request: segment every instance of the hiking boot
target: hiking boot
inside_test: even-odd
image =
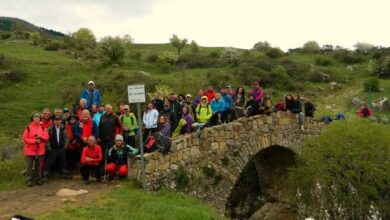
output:
[[[40,186],[43,185],[43,181],[41,180],[37,180],[36,183],[36,185]]]
[[[32,181],[27,181],[26,185],[28,186],[26,187],[32,187],[34,185]]]
[[[304,131],[304,127],[305,126],[301,125],[301,130]]]

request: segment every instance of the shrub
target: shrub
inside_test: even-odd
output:
[[[23,80],[26,76],[26,74],[22,71],[18,69],[13,69],[13,70],[1,72],[0,77],[1,80],[13,82],[19,82]]]
[[[288,75],[297,79],[303,80],[301,79],[306,79],[309,74],[311,69],[310,65],[303,63],[299,63],[287,58],[285,58],[281,61],[281,65],[285,68]]]
[[[106,59],[106,62],[113,64],[118,64],[122,62],[124,58],[126,50],[126,47],[129,46],[129,42],[124,38],[119,37],[119,36],[115,37],[107,36],[109,37],[104,37],[100,42],[98,47],[99,51],[102,56],[102,57]]]
[[[8,61],[5,55],[1,53],[0,54],[0,67],[4,67],[8,65]]]
[[[328,58],[324,57],[318,57],[315,59],[315,63],[318,65],[323,66],[328,66],[332,64],[332,60]]]
[[[139,60],[137,61],[141,60],[142,56],[142,53],[140,52],[132,52],[129,54],[129,58],[135,60]]]
[[[390,135],[390,127],[378,124],[365,120],[348,120],[334,123],[324,130],[322,134],[306,141],[302,149],[301,154],[298,159],[298,166],[292,169],[290,173],[294,183],[300,192],[298,196],[305,207],[302,211],[306,213],[306,217],[310,216],[316,219],[321,219],[321,213],[328,213],[328,219],[369,219],[371,207],[377,207],[383,219],[390,219],[390,199],[389,194],[390,172]],[[341,212],[343,216],[340,217]]]
[[[56,41],[51,41],[53,42],[49,42],[44,48],[45,50],[50,51],[58,51],[61,47],[60,43]]]
[[[372,77],[374,78],[371,78],[364,82],[364,88],[366,92],[378,92],[379,90],[379,82],[378,78]]]
[[[319,44],[315,41],[309,41],[305,43],[302,48],[302,52],[307,53],[319,53],[321,48],[320,48]]]
[[[216,175],[216,171],[214,167],[210,165],[206,166],[203,166],[202,170],[204,175],[208,177],[214,177]]]
[[[267,56],[273,59],[279,58],[283,56],[284,56],[284,52],[278,48],[270,48],[266,53]]]
[[[157,63],[159,60],[159,55],[154,53],[151,54],[146,57],[146,61],[152,63]]]
[[[186,186],[188,186],[190,180],[188,175],[187,172],[183,166],[179,166],[178,170],[176,172],[176,180],[177,188],[180,189],[185,189]]]
[[[198,53],[194,53],[196,54],[183,54],[179,57],[178,64],[180,66],[184,68],[208,68],[212,67],[217,66],[218,62],[219,61],[215,58],[211,58],[210,56]]]
[[[0,37],[2,40],[6,40],[12,37],[12,35],[13,34],[9,33],[5,32],[7,33],[2,33],[1,32]]]
[[[344,49],[340,49],[332,52],[333,57],[337,60],[344,63],[351,64],[363,62],[364,60],[363,56],[360,55],[348,50]]]
[[[390,55],[385,55],[387,56],[384,56],[377,61],[375,68],[374,73],[381,77],[390,77]]]

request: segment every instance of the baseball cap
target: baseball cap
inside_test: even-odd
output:
[[[94,81],[90,81],[89,80],[88,85],[92,84],[95,85]]]

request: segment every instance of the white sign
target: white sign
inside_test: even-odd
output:
[[[128,88],[128,99],[129,103],[145,103],[146,101],[145,86],[143,85],[129,85]]]

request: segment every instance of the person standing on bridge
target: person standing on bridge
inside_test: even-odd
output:
[[[158,131],[158,117],[159,113],[158,112],[154,107],[153,103],[152,102],[148,102],[146,106],[146,108],[143,115],[143,120],[144,132],[143,141],[145,141],[149,135],[152,135],[153,133]]]
[[[159,115],[166,115],[169,122],[170,123],[171,133],[175,130],[178,124],[178,120],[176,114],[171,110],[169,101],[165,101],[163,106],[163,110],[159,112]]]
[[[196,120],[199,124],[199,129],[200,129],[205,126],[207,126],[210,122],[210,118],[211,118],[213,113],[211,107],[208,103],[207,96],[203,96],[201,100],[202,100],[200,104],[197,107],[195,111],[196,115],[197,115]]]
[[[253,114],[255,115],[259,114],[259,110],[261,102],[262,102],[263,96],[263,91],[261,87],[260,86],[259,81],[257,81],[253,83],[253,88],[250,92],[249,94],[253,97],[253,101],[252,108]]]
[[[125,143],[133,147],[135,146],[135,136],[138,131],[138,125],[137,120],[134,114],[130,110],[130,106],[125,104],[124,109],[125,110],[124,114],[119,117],[121,123],[122,129],[123,138]]]
[[[234,99],[235,113],[237,118],[242,117],[244,116],[244,112],[245,98],[245,91],[243,87],[238,87],[234,95]]]
[[[298,118],[299,119],[300,127],[303,132],[304,128],[304,113],[302,111],[302,102],[299,95],[297,95],[293,97],[293,105],[291,111],[291,112],[295,114],[296,118]]]
[[[222,124],[222,116],[224,112],[224,107],[225,105],[220,93],[216,93],[215,97],[211,102],[210,104],[212,111],[213,114],[210,120],[211,125],[218,125]]]
[[[305,115],[306,117],[310,117],[312,118],[314,117],[314,113],[316,109],[315,107],[309,99],[305,99],[304,102],[304,109]]]
[[[89,81],[88,84],[88,88],[82,90],[80,97],[81,100],[82,98],[86,99],[86,107],[91,113],[93,104],[95,107],[99,105],[102,101],[102,98],[100,93],[98,89],[95,88],[95,84],[94,81]]]
[[[26,170],[27,170],[26,174],[27,180],[26,184],[30,187],[35,184],[42,185],[41,174],[41,168],[40,164],[43,159],[43,155],[45,154],[45,144],[47,140],[48,142],[49,136],[47,130],[41,123],[41,115],[38,113],[33,113],[30,119],[30,123],[24,131],[23,134],[24,149],[24,153],[26,164]]]

